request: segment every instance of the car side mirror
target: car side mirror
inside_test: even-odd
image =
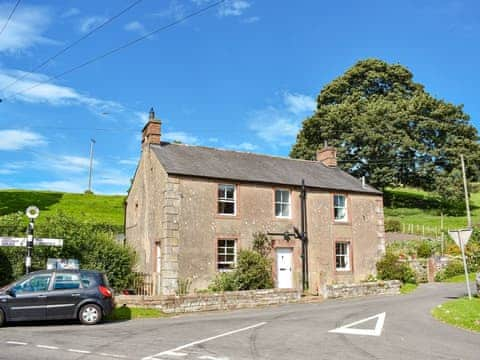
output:
[[[7,290],[6,293],[8,295],[12,297],[16,297],[16,292],[14,288],[11,288]]]

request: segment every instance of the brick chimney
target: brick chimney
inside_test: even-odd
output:
[[[142,148],[150,144],[160,144],[161,138],[161,121],[155,118],[155,113],[153,108],[151,108],[149,114],[149,118],[147,123],[144,127],[142,131]]]
[[[330,146],[326,146],[321,149],[318,149],[316,153],[316,157],[317,161],[322,162],[325,166],[330,167],[337,167],[336,149]]]

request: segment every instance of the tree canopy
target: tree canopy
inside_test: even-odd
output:
[[[413,81],[413,74],[401,64],[390,64],[378,59],[367,59],[358,62],[341,76],[325,86],[317,97],[317,108],[313,116],[305,120],[290,154],[293,158],[315,159],[317,149],[324,146],[325,142],[337,148],[337,154],[340,167],[357,177],[366,176],[369,183],[380,188],[400,184],[414,186],[428,190],[439,189],[450,195],[452,189],[461,189],[461,178],[457,177],[460,166],[460,154],[464,154],[466,160],[468,177],[478,180],[479,172],[480,147],[476,128],[470,124],[469,117],[463,110],[463,105],[455,105],[434,97],[425,90],[424,86]]]

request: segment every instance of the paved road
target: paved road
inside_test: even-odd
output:
[[[463,285],[455,284],[426,284],[409,296],[379,297],[308,304],[286,305],[271,308],[187,315],[164,319],[154,319],[109,323],[91,327],[74,324],[64,325],[17,325],[0,329],[0,359],[38,359],[61,360],[82,359],[92,360],[107,359],[193,359],[197,360],[272,359],[440,359],[480,359],[480,334],[454,328],[436,321],[430,315],[430,311],[435,305],[464,293]],[[380,336],[351,335],[328,332],[331,330],[384,312],[386,316]],[[377,322],[376,318],[359,325],[354,328],[374,329]]]

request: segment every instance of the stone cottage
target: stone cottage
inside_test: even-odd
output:
[[[172,143],[161,141],[161,124],[151,109],[148,122],[143,129],[142,153],[127,200],[126,211],[126,241],[137,251],[138,265],[136,270],[154,274],[156,294],[174,294],[180,281],[188,279],[192,281],[191,290],[206,288],[217,273],[234,268],[239,249],[251,248],[254,232],[273,233],[292,232],[293,227],[300,225],[300,185],[303,179],[306,186],[306,219],[308,226],[308,269],[309,291],[322,294],[326,284],[359,282],[376,273],[375,263],[385,250],[382,193],[337,168],[335,149],[328,147],[317,151],[317,162]],[[270,237],[273,244],[272,254],[275,285],[281,288],[302,288],[301,243],[298,239],[278,235]]]

